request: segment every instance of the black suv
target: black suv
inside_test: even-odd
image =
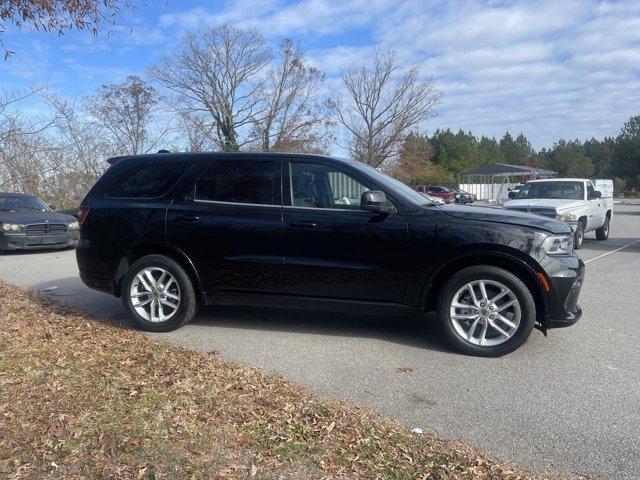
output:
[[[78,213],[81,225],[77,256],[81,278],[90,287],[120,296],[135,323],[145,330],[166,331],[178,328],[193,318],[199,304],[232,304],[362,312],[388,316],[436,310],[446,336],[457,349],[477,355],[500,355],[518,348],[536,325],[540,330],[571,325],[582,315],[577,302],[584,274],[584,263],[574,255],[571,229],[565,223],[536,215],[490,208],[437,205],[416,191],[362,163],[304,154],[213,153],[163,154],[113,158],[110,167],[85,198]]]

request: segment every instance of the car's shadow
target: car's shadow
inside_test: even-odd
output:
[[[191,324],[201,326],[214,325],[218,327],[245,330],[271,331],[329,336],[379,339],[404,345],[442,351],[452,351],[440,333],[435,317],[430,315],[422,319],[406,317],[395,317],[301,310],[234,306],[204,306]]]
[[[201,328],[219,328],[258,331],[267,331],[329,336],[379,339],[403,345],[453,353],[440,332],[432,315],[422,319],[406,317],[395,317],[286,309],[233,306],[202,306],[197,316],[189,325]],[[33,285],[32,289],[40,291],[44,296],[60,302],[84,313],[97,321],[122,329],[136,329],[129,320],[120,300],[112,296],[91,290],[84,286],[76,276]],[[42,302],[43,308],[58,308]]]

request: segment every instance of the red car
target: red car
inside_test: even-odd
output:
[[[434,186],[418,185],[411,187],[415,190],[433,197],[437,197],[441,199],[446,203],[451,203],[455,201],[455,192],[450,189],[446,187],[440,186]]]
[[[451,203],[455,201],[455,192],[448,188],[443,186],[435,186],[431,185],[426,187],[426,194],[443,199],[447,203]]]

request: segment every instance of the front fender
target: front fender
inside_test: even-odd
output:
[[[527,273],[527,279],[536,279],[536,284],[541,288],[537,279],[537,272],[544,272],[544,269],[531,256],[527,255],[520,251],[507,246],[495,245],[475,245],[455,255],[440,263],[434,270],[425,280],[422,289],[420,306],[424,307],[429,290],[433,288],[437,280],[443,280],[443,273],[456,271],[469,266],[487,263],[495,265],[512,265],[517,267],[521,271]]]
[[[507,246],[479,244],[467,247],[464,251],[460,251],[438,264],[429,275],[425,277],[421,287],[418,307],[426,311],[430,311],[436,308],[439,292],[449,278],[456,272],[466,267],[486,264],[504,268],[515,274],[528,286],[531,291],[536,303],[538,325],[540,329],[545,330],[550,318],[550,302],[548,294],[537,275],[542,274],[547,278],[543,268],[535,259],[521,251]]]

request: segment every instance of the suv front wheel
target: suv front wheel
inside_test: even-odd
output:
[[[515,350],[525,342],[533,328],[536,316],[535,303],[532,295],[527,286],[515,275],[504,269],[487,265],[467,267],[453,275],[445,285],[439,296],[438,313],[444,334],[455,348],[467,354],[483,356],[500,356]]]
[[[197,309],[197,300],[192,282],[189,276],[181,266],[171,258],[161,255],[148,255],[137,260],[130,267],[124,279],[121,292],[124,305],[130,316],[137,326],[144,330],[158,332],[170,331],[178,328],[190,321],[195,316]]]

